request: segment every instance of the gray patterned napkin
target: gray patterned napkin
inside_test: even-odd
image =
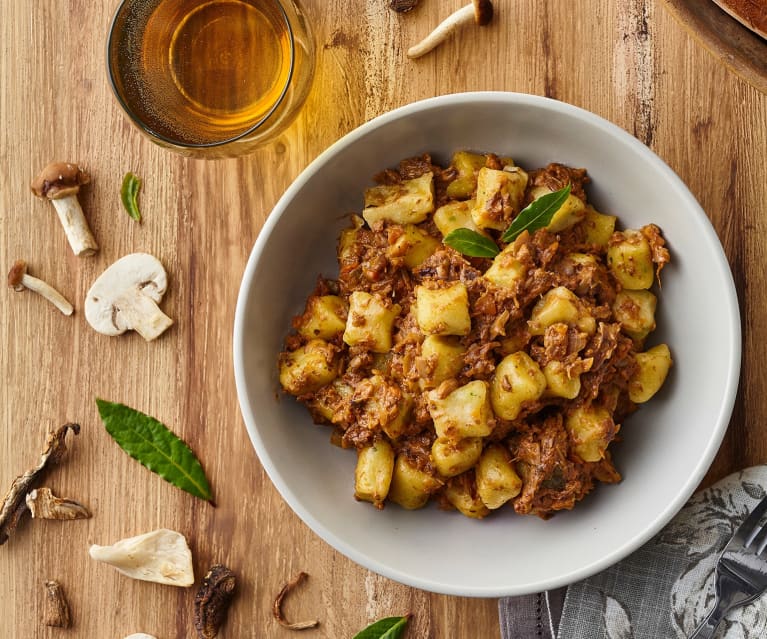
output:
[[[602,572],[560,590],[499,600],[499,610],[502,639],[687,639],[714,604],[714,568],[719,554],[737,527],[761,499],[767,495],[767,465],[761,465],[729,476],[711,487],[696,494],[662,531],[629,557]],[[717,631],[715,639],[755,639],[767,637],[767,593],[755,602],[728,615]]]

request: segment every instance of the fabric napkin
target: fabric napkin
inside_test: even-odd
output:
[[[767,464],[733,474],[695,495],[663,530],[629,557],[598,574],[559,590],[499,600],[499,610],[502,639],[687,639],[714,604],[714,567],[720,553],[738,526],[761,499],[767,495]],[[767,593],[753,603],[730,613],[713,636],[717,639],[767,639]]]

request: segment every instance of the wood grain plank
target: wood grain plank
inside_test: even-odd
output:
[[[713,2],[701,2],[697,0],[663,0],[669,10],[697,41],[723,64],[762,92],[767,92],[767,41],[729,15]]]
[[[284,503],[259,464],[239,415],[232,371],[232,323],[240,278],[258,232],[283,191],[306,165],[342,135],[378,114],[418,99],[466,90],[509,90],[550,96],[592,110],[645,140],[683,178],[707,212],[724,245],[738,286],[744,319],[744,376],[731,428],[705,482],[767,459],[767,436],[759,425],[767,407],[767,383],[760,371],[767,358],[765,247],[767,98],[721,66],[654,0],[606,3],[595,0],[497,0],[497,19],[483,30],[469,25],[427,57],[409,62],[404,52],[464,0],[424,1],[411,14],[393,14],[384,0],[305,0],[303,6],[315,32],[318,52],[315,83],[300,117],[277,141],[243,158],[210,162],[182,158],[153,145],[127,122],[110,93],[104,73],[104,40],[114,3],[78,0],[37,3],[3,0],[0,11],[0,266],[25,257],[33,272],[56,286],[75,303],[76,315],[66,319],[33,294],[0,290],[0,368],[7,381],[0,390],[0,491],[36,459],[47,429],[72,419],[84,427],[51,479],[51,488],[89,504],[95,517],[81,522],[27,522],[0,552],[0,638],[61,637],[41,624],[44,580],[57,577],[66,589],[75,621],[70,638],[121,637],[142,630],[163,639],[192,636],[192,591],[132,581],[87,558],[87,547],[163,526],[184,532],[191,543],[198,577],[214,562],[228,563],[239,575],[239,592],[220,637],[295,637],[273,621],[270,604],[284,582],[302,569],[311,577],[284,605],[289,618],[322,620],[309,637],[347,638],[378,617],[413,612],[409,637],[465,639],[499,636],[496,601],[435,595],[403,586],[355,565],[315,536]],[[155,253],[169,270],[170,286],[162,307],[177,323],[158,342],[147,344],[135,334],[112,339],[95,334],[86,324],[81,303],[93,279],[117,257],[136,250]],[[216,509],[172,487],[126,456],[102,429],[93,400],[97,396],[126,403],[162,419],[198,452],[215,491]],[[28,182],[43,165],[53,158],[82,162],[94,175],[81,198],[102,251],[92,259],[74,258],[49,205],[30,196]],[[119,184],[128,169],[145,179],[140,199],[146,221],[138,226],[120,209]]]

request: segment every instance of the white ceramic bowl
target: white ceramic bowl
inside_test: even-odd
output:
[[[297,178],[277,204],[261,232],[246,267],[237,306],[234,330],[234,364],[239,401],[250,438],[266,471],[286,501],[308,526],[337,550],[363,566],[405,584],[447,594],[484,597],[523,594],[559,586],[584,578],[623,558],[661,529],[693,493],[716,454],[730,417],[739,376],[741,342],[738,303],[727,261],[709,220],[680,179],[656,155],[623,130],[586,111],[545,98],[509,93],[468,93],[440,97],[405,106],[362,125],[326,150]],[[620,432],[624,440],[611,448],[624,481],[616,485],[601,485],[570,512],[559,513],[549,521],[515,515],[509,508],[479,522],[432,507],[411,513],[391,504],[381,511],[353,499],[354,452],[329,445],[329,427],[314,425],[303,407],[279,391],[276,360],[292,316],[301,312],[318,274],[336,276],[335,248],[339,231],[348,224],[347,212],[360,211],[363,190],[376,172],[425,151],[444,164],[457,149],[476,149],[511,156],[523,167],[538,167],[554,161],[588,169],[593,182],[588,192],[597,209],[618,215],[624,228],[655,222],[662,228],[672,254],[672,263],[663,272],[657,319],[659,326],[650,343],[668,342],[676,363],[661,393],[627,420]]]

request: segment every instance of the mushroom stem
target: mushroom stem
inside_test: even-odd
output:
[[[407,53],[409,58],[413,59],[423,56],[444,41],[456,30],[463,25],[474,20],[477,25],[484,26],[492,20],[493,14],[493,6],[491,0],[472,0],[471,4],[466,5],[449,16],[442,22],[423,40],[409,49]]]
[[[43,281],[27,274],[24,274],[21,279],[21,285],[26,288],[39,294],[50,302],[65,315],[70,316],[73,312],[73,307],[67,299],[55,289]]]
[[[420,42],[410,48],[407,52],[408,58],[415,59],[421,57],[435,48],[444,41],[456,30],[464,24],[473,21],[475,13],[474,6],[470,4],[456,11],[449,16],[442,22],[425,38]]]
[[[57,213],[71,247],[76,256],[91,256],[98,250],[98,245],[89,227],[76,194],[51,200]]]
[[[152,299],[139,291],[130,296],[124,296],[115,300],[114,304],[122,316],[122,323],[131,329],[137,332],[147,341],[152,341],[158,337],[173,324],[173,320],[164,314]]]
[[[451,14],[441,22],[437,26],[433,31],[417,44],[411,47],[407,51],[407,57],[414,60],[428,53],[449,38],[452,33],[459,27],[464,24],[471,21],[474,17],[474,7],[470,4]]]

